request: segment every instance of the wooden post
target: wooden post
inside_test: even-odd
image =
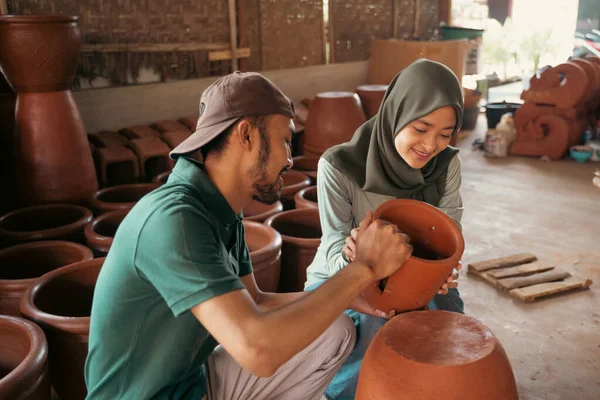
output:
[[[329,64],[335,63],[335,51],[336,45],[335,40],[334,11],[335,13],[334,6],[334,0],[329,0],[328,5],[328,22],[329,46]]]
[[[237,21],[239,33],[239,41],[238,45],[240,48],[244,48],[248,46],[247,33],[247,21],[246,4],[246,0],[238,0],[237,2],[238,10]],[[241,58],[239,61],[239,65],[240,71],[244,72],[248,71],[248,58]]]
[[[238,70],[237,47],[237,33],[236,10],[236,0],[228,0],[229,12],[229,19],[230,37],[232,57],[232,72]]]
[[[451,25],[451,11],[452,7],[451,5],[452,1],[450,0],[439,0],[438,3],[439,23],[443,22],[447,25]]]
[[[8,11],[7,0],[0,0],[0,15],[4,15],[8,14]]]
[[[399,32],[397,31],[399,30],[398,23],[398,13],[400,8],[398,5],[398,1],[400,0],[393,0],[392,6],[393,20],[393,38],[398,39]]]
[[[421,8],[420,0],[416,0],[415,3],[415,18],[414,22],[413,39],[420,39],[420,28]]]

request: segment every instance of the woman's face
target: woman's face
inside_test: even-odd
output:
[[[419,169],[423,167],[434,157],[446,148],[449,144],[452,133],[456,124],[456,112],[452,106],[447,106],[438,109],[429,114],[409,123],[399,131],[395,138],[395,147],[399,154],[409,166],[415,169]]]

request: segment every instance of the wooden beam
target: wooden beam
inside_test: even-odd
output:
[[[247,13],[246,0],[238,0],[237,5],[238,9],[237,18],[239,42],[238,44],[239,48],[245,48],[248,46],[247,33],[248,30],[247,25]],[[239,62],[239,68],[242,73],[248,71],[248,58],[242,58]],[[239,49],[236,55],[240,58]]]
[[[452,1],[450,0],[439,0],[438,3],[438,8],[439,22],[445,22],[447,26],[448,25],[451,25],[451,16],[452,4],[451,6]]]
[[[208,61],[212,62],[215,61],[232,60],[232,54],[231,50],[220,50],[218,51],[213,51],[208,53]],[[237,59],[245,59],[250,57],[251,53],[251,48],[237,48],[236,55]]]
[[[222,42],[218,43],[151,43],[147,44],[141,43],[136,44],[130,43],[89,44],[83,45],[82,52],[97,52],[104,53],[127,52],[174,52],[201,51],[222,50],[227,49],[231,46],[226,42]]]
[[[399,0],[393,0],[392,6],[393,20],[393,38],[398,39],[399,30],[398,23],[398,18],[399,6],[398,4]]]
[[[0,15],[4,15],[8,14],[8,11],[7,0],[0,0]]]
[[[230,41],[230,46],[232,57],[232,72],[239,69],[238,65],[238,61],[236,51],[237,47],[237,32],[236,9],[236,0],[228,0],[229,12],[229,19]]]

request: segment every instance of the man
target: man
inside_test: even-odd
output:
[[[293,131],[293,103],[261,74],[236,72],[218,80],[202,94],[197,131],[170,153],[177,161],[167,183],[138,202],[120,226],[97,282],[92,307],[88,356],[85,369],[88,399],[267,399],[318,399],[355,344],[355,332],[351,319],[341,314],[365,286],[391,274],[410,256],[412,248],[394,227],[372,219],[371,213],[362,221],[354,262],[313,292],[284,294],[264,293],[257,288],[244,236],[241,211],[252,198],[268,203],[276,202],[283,183],[282,176],[292,165],[290,148]]]

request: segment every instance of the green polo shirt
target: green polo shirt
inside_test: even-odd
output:
[[[253,272],[245,240],[241,214],[237,216],[197,162],[180,157],[166,184],[141,199],[121,223],[97,281],[92,306],[88,355],[85,366],[85,377],[89,399],[133,399],[201,399],[205,393],[206,383],[204,364],[218,343],[198,321],[190,310],[194,306],[216,296],[244,288],[240,278]]]

